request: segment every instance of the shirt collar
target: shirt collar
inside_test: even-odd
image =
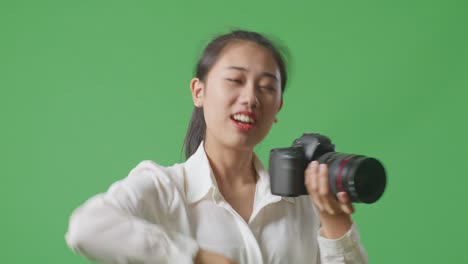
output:
[[[198,201],[204,197],[211,189],[217,188],[216,181],[204,149],[204,145],[202,141],[195,153],[186,161],[185,166],[186,184],[185,188],[186,192],[186,196],[188,203],[194,203]]]
[[[217,189],[217,184],[204,148],[204,142],[202,141],[195,153],[186,161],[185,166],[186,184],[185,188],[187,201],[189,204],[197,202],[207,195],[210,190]],[[258,176],[255,198],[260,200],[254,202],[264,202],[269,203],[283,200],[294,203],[294,198],[290,197],[283,197],[271,194],[269,172],[263,167],[263,166],[256,154],[254,152],[254,166]]]

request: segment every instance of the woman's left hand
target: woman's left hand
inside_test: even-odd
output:
[[[328,169],[326,164],[320,164],[316,161],[312,161],[308,166],[305,172],[305,184],[309,195],[319,211],[322,228],[322,235],[331,239],[336,239],[342,237],[351,227],[352,225],[351,214],[355,211],[348,194],[344,192],[340,192],[335,196],[329,188],[329,184]]]

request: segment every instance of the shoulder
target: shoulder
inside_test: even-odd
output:
[[[128,178],[131,183],[137,187],[139,186],[144,187],[144,186],[161,188],[167,188],[171,189],[175,187],[178,189],[183,188],[184,174],[184,168],[183,163],[179,164],[175,164],[171,166],[164,166],[157,163],[151,160],[143,160],[136,165],[130,172],[127,178]]]
[[[130,170],[129,175],[111,186],[109,193],[124,192],[129,197],[136,201],[144,201],[151,202],[172,200],[177,197],[178,200],[185,200],[184,196],[184,168],[183,164],[175,164],[171,166],[163,166],[151,160],[143,160],[137,164],[134,168]]]

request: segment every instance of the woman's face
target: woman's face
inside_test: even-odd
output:
[[[215,142],[224,146],[237,149],[251,149],[264,138],[270,129],[282,104],[281,87],[281,76],[275,60],[267,49],[251,42],[240,41],[229,44],[224,48],[216,62],[207,75],[205,82],[193,78],[191,85],[193,97],[195,104],[203,107],[206,126],[206,136],[205,141],[209,144]]]

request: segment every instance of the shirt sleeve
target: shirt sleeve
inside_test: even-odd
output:
[[[107,263],[191,263],[198,251],[199,247],[196,241],[188,236],[181,233],[177,230],[173,230],[164,224],[171,220],[166,218],[169,210],[174,210],[178,203],[182,203],[182,199],[176,187],[170,184],[169,177],[156,177],[155,174],[165,174],[162,170],[158,170],[156,166],[151,166],[150,162],[144,161],[131,171],[128,177],[112,185],[107,192],[93,197],[87,201],[73,212],[70,218],[68,230],[65,237],[68,247],[91,260]]]
[[[353,224],[350,230],[341,237],[335,240],[333,239],[328,239],[320,235],[322,230],[320,228],[318,239],[318,243],[320,254],[320,263],[325,264],[368,264],[368,257],[366,252],[364,248],[361,243],[359,235],[355,225]]]

